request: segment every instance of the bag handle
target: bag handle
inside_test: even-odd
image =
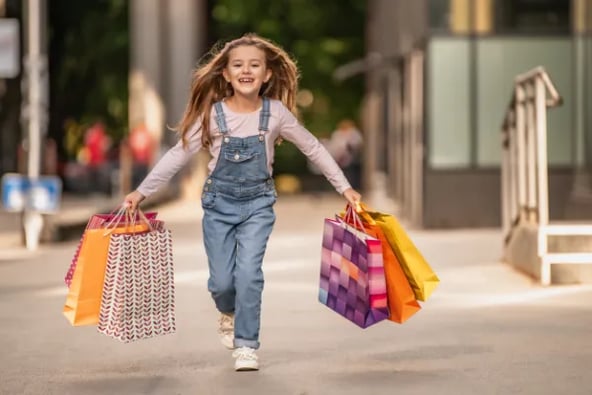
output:
[[[343,217],[345,222],[353,223],[354,227],[361,229],[365,234],[366,230],[362,220],[358,214],[357,210],[351,205],[348,203],[346,206],[346,211],[344,217]]]
[[[372,225],[376,225],[376,222],[369,212],[374,210],[369,209],[367,205],[361,202],[360,202],[358,206],[357,213],[362,219],[362,220],[368,224]]]
[[[355,209],[348,205],[346,208],[346,212],[340,215],[342,216],[336,215],[336,222],[342,227],[350,232],[354,233],[358,237],[364,240],[373,239],[375,237],[368,233],[365,228],[363,223],[357,214]]]
[[[353,207],[348,203],[345,210],[344,219],[349,219],[352,211],[361,223],[365,223],[369,225],[376,225],[376,222],[368,212],[373,210],[367,208],[369,207],[360,201],[357,206],[358,207]],[[355,223],[357,222],[352,222]]]
[[[136,233],[135,229],[137,218],[138,218],[148,226],[149,231],[153,231],[154,229],[152,225],[143,212],[139,208],[135,210],[131,210],[127,205],[123,204],[119,209],[114,217],[107,224],[104,228],[105,229],[104,236],[111,234],[118,226],[121,222],[122,218],[125,218],[128,225],[129,223],[132,230],[131,234],[132,233]]]
[[[120,224],[122,219],[124,218],[124,213],[126,219],[129,219],[127,215],[127,210],[125,206],[121,206],[113,216],[107,223],[104,227],[105,230],[114,229]],[[113,214],[114,210],[109,214]]]

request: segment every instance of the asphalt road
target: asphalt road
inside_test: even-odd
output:
[[[0,394],[292,394],[296,395],[355,394],[592,394],[592,286],[567,286],[543,288],[498,261],[501,247],[500,230],[463,230],[443,232],[411,232],[411,236],[441,278],[441,284],[420,312],[403,325],[384,321],[364,331],[317,302],[321,231],[323,218],[341,209],[343,202],[334,196],[281,197],[277,205],[277,224],[269,245],[265,263],[266,282],[264,294],[259,372],[238,373],[233,370],[233,359],[216,338],[217,314],[206,288],[207,266],[201,242],[200,208],[195,204],[177,201],[158,210],[173,232],[177,291],[177,334],[125,345],[99,334],[94,327],[71,327],[61,313],[66,291],[62,279],[75,248],[75,242],[46,245],[34,254],[15,247],[1,249],[0,261]]]

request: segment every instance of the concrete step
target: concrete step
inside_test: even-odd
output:
[[[581,283],[588,283],[592,282],[592,225],[591,221],[566,221],[564,222],[554,222],[546,226],[544,230],[547,234],[547,253],[543,258],[543,263],[552,263],[551,274],[554,283],[558,284]]]

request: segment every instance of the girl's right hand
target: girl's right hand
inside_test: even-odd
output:
[[[361,200],[361,194],[352,188],[349,188],[343,192],[343,195],[350,205],[356,210],[358,210]]]
[[[145,196],[141,194],[141,193],[137,191],[134,191],[130,193],[124,198],[124,207],[130,208],[134,212],[138,207],[141,202],[145,199]]]

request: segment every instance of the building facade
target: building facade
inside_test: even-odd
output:
[[[501,125],[512,94],[514,77],[537,66],[544,66],[563,97],[563,106],[549,110],[548,139],[550,219],[577,219],[592,218],[592,196],[590,185],[590,171],[592,159],[592,114],[589,110],[592,96],[592,0],[424,0],[411,2],[403,0],[370,0],[369,4],[366,108],[364,112],[368,143],[365,167],[366,188],[373,193],[384,193],[399,204],[402,216],[415,226],[433,228],[500,226],[500,197]]]

